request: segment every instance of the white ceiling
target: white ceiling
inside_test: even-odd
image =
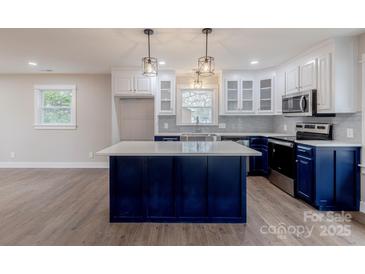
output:
[[[54,73],[109,73],[112,67],[135,66],[141,66],[141,58],[147,54],[147,41],[142,29],[0,29],[0,73],[35,73],[47,69],[52,69]],[[278,65],[316,44],[331,37],[357,34],[363,32],[363,29],[214,29],[209,38],[209,55],[216,57],[216,69],[259,69]],[[151,38],[151,55],[165,61],[167,65],[159,67],[181,70],[190,70],[196,66],[197,58],[204,55],[205,39],[200,29],[156,29],[154,34]],[[37,67],[28,66],[28,61],[34,61],[38,63]],[[249,63],[253,60],[259,60],[259,64],[254,66]]]

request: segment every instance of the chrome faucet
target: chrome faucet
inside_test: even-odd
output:
[[[201,131],[202,130],[198,128],[199,124],[199,116],[197,116],[196,119],[196,128],[195,126],[194,130],[196,133],[200,133]]]

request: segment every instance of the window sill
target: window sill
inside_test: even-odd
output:
[[[49,130],[74,130],[78,127],[75,125],[34,125],[34,129]]]

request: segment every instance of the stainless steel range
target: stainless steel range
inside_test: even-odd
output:
[[[316,123],[296,123],[296,136],[276,137],[269,138],[269,164],[270,168],[269,181],[289,194],[295,197],[295,172],[296,168],[295,153],[295,140],[332,140],[333,134],[333,128],[332,124]]]

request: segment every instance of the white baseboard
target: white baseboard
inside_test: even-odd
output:
[[[365,213],[365,201],[360,201],[360,212],[361,212]]]
[[[108,162],[0,162],[0,168],[108,168]]]

